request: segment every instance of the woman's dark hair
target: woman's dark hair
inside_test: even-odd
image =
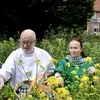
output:
[[[74,38],[70,40],[69,43],[74,40],[79,42],[82,49],[83,49],[83,45],[82,39],[76,38]],[[85,55],[84,50],[82,50],[81,55],[83,56],[81,57],[86,57],[86,53]]]

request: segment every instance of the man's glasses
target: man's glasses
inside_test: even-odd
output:
[[[28,42],[24,41],[20,41],[20,43],[23,47],[25,44],[29,47],[32,46],[32,45],[34,41],[35,40],[31,41],[26,41]]]

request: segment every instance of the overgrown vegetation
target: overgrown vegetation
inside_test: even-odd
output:
[[[4,62],[11,52],[17,48],[18,48],[18,41],[16,41],[12,38],[9,38],[9,40],[1,40],[0,45],[0,62],[4,63]]]
[[[64,57],[69,53],[68,50],[68,42],[73,36],[74,38],[74,34],[73,31],[72,31],[69,36],[66,32],[65,32],[61,30],[61,31],[58,32],[60,33],[55,35],[52,33],[56,31],[53,30],[47,33],[49,34],[45,36],[43,40],[39,41],[38,40],[37,46],[42,48],[48,51],[51,55],[51,56],[57,60],[58,60]],[[84,32],[83,34],[79,35],[79,36],[84,42],[84,48],[85,52],[87,55],[92,57],[95,63],[100,63],[100,44],[99,39],[100,41],[100,36],[92,35],[88,35],[88,34]],[[14,50],[19,47],[19,44],[17,40],[16,41],[12,38],[8,39],[10,40],[2,40],[0,43],[0,62],[4,63],[4,62],[10,53]],[[15,96],[14,97],[14,93],[9,84],[10,83],[7,83],[4,88],[0,91],[0,100],[14,100]],[[84,95],[87,95],[87,93],[85,93],[85,90],[83,95],[79,93],[75,96],[73,97],[78,98],[78,95],[82,95],[84,99]],[[93,90],[98,94],[99,92],[100,94],[100,91],[97,89],[95,90],[97,91]],[[99,87],[100,89],[100,86],[97,86],[98,89]],[[82,92],[81,89],[80,91]],[[92,93],[91,95],[93,96]],[[91,100],[90,98],[89,100]],[[98,100],[97,98],[96,100]],[[100,75],[100,72],[99,73]],[[74,93],[73,94],[74,96]],[[8,99],[9,98],[11,99]]]
[[[57,59],[57,60],[61,59],[61,58],[66,56],[69,52],[68,51],[68,43],[70,39],[77,36],[77,34],[79,38],[82,39],[83,43],[84,41],[84,49],[85,53],[87,56],[91,56],[94,60],[96,62],[100,62],[100,44],[99,39],[100,41],[100,36],[92,35],[90,35],[85,32],[82,33],[82,29],[81,31],[79,30],[72,30],[69,35],[69,33],[66,33],[66,29],[61,30],[60,28],[58,29],[56,30],[58,31],[52,30],[49,32],[50,31],[46,31],[47,36],[46,34],[45,36],[42,40],[38,41],[36,46],[40,47],[46,50],[50,53],[52,57]],[[19,42],[16,38],[16,40],[12,38],[9,38],[9,40],[6,40],[6,38],[3,38],[3,40],[1,40],[0,45],[0,62],[4,63],[4,62],[11,52],[19,47]],[[74,32],[77,31],[77,32],[75,35]],[[57,33],[59,34],[54,34]]]

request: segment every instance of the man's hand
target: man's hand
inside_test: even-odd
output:
[[[46,79],[52,75],[52,72],[48,72],[44,74],[44,79]]]
[[[95,68],[91,66],[92,67],[89,67],[87,71],[88,71],[89,74],[91,74],[95,73]]]
[[[3,88],[4,84],[4,80],[2,76],[0,74],[0,90]]]

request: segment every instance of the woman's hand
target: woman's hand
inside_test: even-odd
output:
[[[61,77],[61,74],[57,72],[55,73],[55,77]]]
[[[61,77],[56,78],[59,79],[59,85],[63,87],[64,85],[64,79]]]
[[[56,72],[55,75],[56,78],[59,79],[59,85],[63,87],[64,85],[64,79],[62,78],[60,73]]]
[[[95,69],[92,65],[91,67],[89,67],[87,71],[88,71],[89,74],[91,74],[95,73]]]

